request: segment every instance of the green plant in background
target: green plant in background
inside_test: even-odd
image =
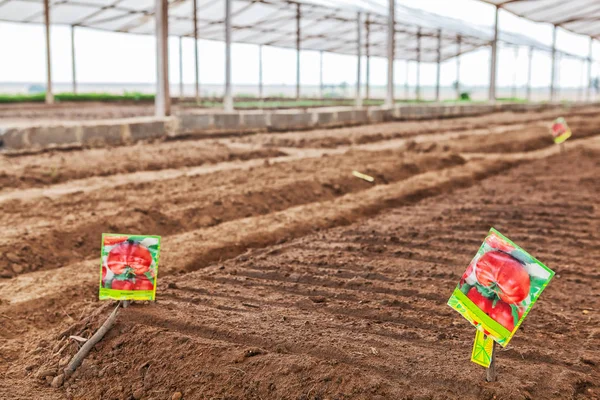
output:
[[[527,99],[515,97],[499,97],[495,100],[502,102],[521,103],[526,103],[527,101]]]
[[[133,101],[137,102],[142,101],[153,101],[155,96],[152,94],[148,94],[137,92],[125,92],[123,95],[106,93],[74,93],[64,92],[64,93],[56,93],[54,97],[57,102],[66,101],[74,102],[83,101],[115,102],[122,101]],[[40,93],[24,94],[0,94],[0,103],[45,102],[45,92]]]
[[[462,101],[471,101],[471,97],[469,92],[461,92],[460,95],[459,99]]]
[[[7,94],[0,95],[0,103],[11,103],[34,102],[45,102],[45,93],[36,93],[34,94],[19,94],[15,95]]]

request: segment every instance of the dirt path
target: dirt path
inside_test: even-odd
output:
[[[124,156],[139,148],[97,149],[16,157],[15,175],[27,176],[27,167],[66,156],[83,160],[71,171],[85,171],[86,156],[108,176],[66,174],[63,180],[41,186],[28,180],[0,191],[0,224],[4,229],[0,244],[0,271],[13,279],[0,279],[0,362],[0,398],[103,398],[130,399],[134,392],[146,399],[163,399],[180,390],[186,399],[219,398],[359,399],[438,398],[594,398],[600,395],[600,328],[598,317],[600,215],[596,200],[600,195],[600,116],[593,114],[567,117],[577,139],[569,142],[567,154],[558,154],[539,115],[529,115],[529,120],[496,123],[498,116],[489,116],[487,128],[438,129],[421,133],[341,144],[332,149],[289,142],[284,147],[270,147],[259,134],[239,140],[195,141],[146,144],[158,163],[156,173],[143,169],[122,171],[120,162],[102,157],[117,149]],[[500,382],[483,384],[483,370],[468,361],[473,330],[444,303],[490,225],[507,234],[555,270],[558,274],[507,350],[499,353]],[[35,375],[45,368],[52,368],[77,350],[61,333],[89,336],[110,309],[97,309],[97,239],[102,231],[147,231],[164,235],[158,302],[124,309],[116,326],[64,388],[53,389]],[[168,165],[182,155],[202,151],[202,143],[224,149],[206,163]],[[350,176],[353,169],[375,176],[375,185]],[[254,156],[227,161],[227,153],[247,154],[254,151]],[[300,132],[272,136],[290,138]],[[368,129],[398,129],[383,125]]]

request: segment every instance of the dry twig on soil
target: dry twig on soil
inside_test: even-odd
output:
[[[65,369],[65,377],[68,378],[76,369],[80,365],[91,350],[104,336],[113,326],[120,306],[122,305],[120,301],[107,319],[93,336],[85,342],[85,343],[76,354]]]

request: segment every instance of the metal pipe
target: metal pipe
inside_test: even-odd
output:
[[[585,95],[584,93],[585,89],[583,81],[584,81],[585,67],[585,61],[583,58],[581,61],[581,69],[580,80],[579,84],[580,88],[578,92],[578,101],[583,101]]]
[[[532,45],[529,49],[529,54],[528,59],[529,59],[528,64],[528,68],[527,89],[527,100],[531,102],[531,94],[532,90],[531,86],[532,74],[532,62],[534,49]]]
[[[593,54],[592,51],[593,43],[593,39],[594,38],[590,37],[589,46],[588,67],[587,76],[587,80],[588,84],[587,85],[586,100],[589,102],[591,99],[591,89],[592,83],[591,79],[592,67],[592,58]]]
[[[197,14],[197,0],[193,0],[193,15],[194,37],[194,51],[195,73],[195,93],[196,103],[200,104],[201,101],[200,96],[199,67],[199,62],[198,41],[198,37]]]
[[[361,14],[359,11],[357,14],[357,78],[355,98],[355,107],[362,107],[361,88],[361,72],[362,50],[362,27]]]
[[[456,71],[456,99],[460,99],[461,92],[460,77],[460,65],[461,45],[462,38],[459,34],[457,37],[457,42]]]
[[[366,99],[368,100],[370,97],[370,17],[368,13],[366,16],[365,29],[366,27]]]
[[[72,91],[74,94],[77,93],[77,88],[76,67],[76,62],[75,41],[75,27],[73,24],[71,27],[71,47],[72,69]]]
[[[259,99],[262,100],[264,96],[263,93],[263,70],[262,45],[259,45]]]
[[[183,73],[183,61],[182,38],[180,35],[178,44],[179,46],[179,77],[179,90],[180,100],[183,100],[184,96],[184,92]]]
[[[517,68],[518,54],[519,48],[515,45],[514,51],[515,57],[513,73],[513,82],[512,93],[512,97],[515,98],[517,97]]]
[[[231,38],[232,34],[231,19],[231,0],[225,0],[225,39],[226,43],[225,50],[225,84],[224,107],[225,112],[232,112],[234,108],[232,95],[231,84]]]
[[[320,98],[323,99],[324,93],[323,73],[323,52],[321,49],[320,54],[320,59],[319,74],[320,82]]]
[[[405,79],[404,96],[405,100],[408,100],[409,96],[409,60],[406,60],[405,63],[406,70],[405,73]]]
[[[387,46],[387,59],[388,63],[387,74],[387,89],[386,104],[388,107],[392,107],[394,103],[394,60],[395,38],[395,0],[388,0],[389,9],[388,12]]]
[[[550,92],[550,100],[554,102],[556,94],[555,92],[556,70],[556,48],[557,30],[557,26],[555,25],[553,30],[552,53],[551,79]]]
[[[436,84],[436,101],[439,102],[440,100],[440,84],[441,62],[441,55],[442,35],[441,30],[438,30],[438,38],[437,59]]]
[[[422,38],[421,29],[419,26],[417,34],[417,58],[416,81],[416,100],[420,100],[421,98],[421,83],[420,79],[421,67],[421,44],[422,44],[421,40]]]
[[[494,33],[494,38],[491,47],[491,55],[490,74],[490,78],[489,95],[488,97],[489,101],[496,101],[496,86],[497,64],[497,46],[498,40],[499,18],[499,7],[496,6],[495,12]]]
[[[561,76],[561,67],[563,56],[562,54],[557,54],[556,74],[556,78],[555,93],[556,100],[560,100],[561,96],[561,90],[560,86]]]
[[[167,116],[171,114],[168,66],[168,0],[155,0],[155,7],[156,34],[157,52],[157,88],[155,102],[155,112],[156,116],[161,117]]]
[[[300,56],[301,34],[301,8],[300,3],[297,3],[296,22],[296,100],[299,100],[300,96],[300,81],[301,77],[300,72]]]
[[[54,99],[52,87],[51,60],[50,32],[50,9],[49,0],[44,0],[44,17],[45,31],[46,53],[46,67],[47,71],[46,80],[46,87],[45,100],[46,104],[54,104]]]

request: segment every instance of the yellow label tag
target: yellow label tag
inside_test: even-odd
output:
[[[374,182],[374,178],[368,175],[360,173],[361,172],[356,171],[352,171],[352,173],[354,176],[369,182]]]
[[[492,360],[493,350],[493,339],[489,336],[486,335],[478,329],[477,329],[474,343],[472,351],[471,361],[475,363],[484,367],[489,368]]]

